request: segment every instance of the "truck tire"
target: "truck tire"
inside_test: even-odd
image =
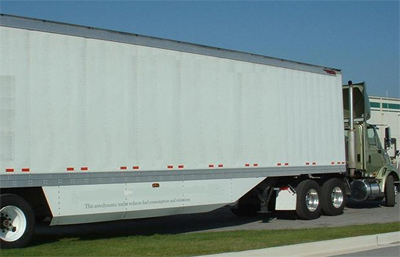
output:
[[[301,219],[308,220],[317,219],[321,215],[320,194],[321,196],[319,184],[312,180],[305,180],[298,184],[296,188],[297,197],[296,210],[297,216]]]
[[[321,192],[321,202],[322,212],[326,215],[330,216],[334,216],[342,214],[346,204],[347,200],[347,196],[345,190],[345,185],[340,179],[334,178],[325,182],[322,187]]]
[[[34,213],[31,206],[24,199],[19,196],[12,194],[4,194],[0,196],[0,217],[1,221],[0,226],[0,248],[4,249],[13,248],[20,248],[26,246],[31,240],[33,236],[35,221]]]
[[[385,205],[389,207],[391,207],[395,206],[395,194],[394,177],[391,175],[389,175],[386,180],[385,187]]]

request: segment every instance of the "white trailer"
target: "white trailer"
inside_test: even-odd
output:
[[[391,157],[393,162],[397,167],[398,171],[400,171],[399,160],[400,140],[400,99],[396,98],[381,97],[375,96],[370,96],[369,99],[371,106],[371,118],[370,123],[376,125],[379,129],[379,136],[382,141],[385,137],[385,129],[389,127],[391,128],[391,136],[393,142],[389,148],[388,151],[389,156]]]
[[[2,247],[21,247],[30,240],[34,224],[33,214],[38,218],[49,214],[52,225],[61,225],[159,216],[210,211],[228,204],[233,204],[257,186],[265,192],[275,189],[278,204],[283,209],[296,209],[301,218],[316,218],[320,215],[319,188],[310,189],[311,178],[318,177],[326,180],[341,176],[346,171],[343,122],[342,79],[340,70],[245,53],[119,32],[6,15],[2,15],[0,27],[0,94],[1,107],[0,128],[0,182],[2,214],[7,212],[13,219],[2,218],[0,235]],[[280,188],[286,193],[276,191],[281,186],[288,186],[287,181],[295,181],[297,196],[302,187],[304,199],[293,201],[293,187]]]

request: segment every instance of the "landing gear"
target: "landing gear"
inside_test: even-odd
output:
[[[9,248],[20,248],[25,246],[29,243],[32,238],[34,230],[35,222],[34,213],[31,207],[24,199],[19,196],[11,194],[0,195],[0,248],[4,249]]]

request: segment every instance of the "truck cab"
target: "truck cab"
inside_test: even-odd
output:
[[[356,84],[343,86],[344,123],[345,127],[346,155],[348,166],[347,179],[350,193],[350,197],[357,201],[362,201],[370,199],[381,199],[385,198],[386,205],[391,206],[395,205],[395,196],[398,191],[399,176],[386,150],[390,145],[391,140],[390,135],[390,128],[386,129],[384,146],[380,141],[376,126],[367,122],[371,116],[370,104],[367,96],[365,82]],[[352,102],[350,100],[352,94]]]

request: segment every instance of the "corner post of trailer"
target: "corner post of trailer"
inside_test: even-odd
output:
[[[348,81],[349,91],[349,123],[348,144],[348,165],[349,169],[350,177],[354,177],[356,166],[356,160],[355,141],[355,137],[354,118],[354,114],[353,93],[353,85],[352,81]]]

